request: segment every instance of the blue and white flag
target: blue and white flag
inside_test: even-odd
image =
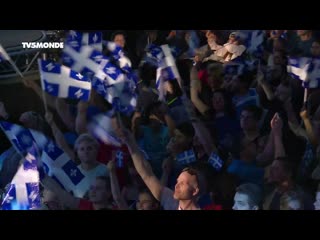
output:
[[[2,205],[2,210],[27,210],[38,209],[40,206],[39,176],[38,168],[37,168],[39,157],[35,143],[32,147],[25,157],[23,163],[19,168],[13,179],[3,200]]]
[[[304,57],[289,57],[288,62],[287,70],[290,75],[294,78],[302,81],[302,86],[305,88],[319,88],[320,86],[320,61],[319,59],[315,59]]]
[[[122,70],[116,65],[106,58],[103,58],[100,64],[100,69],[103,71],[98,72],[95,76],[96,79],[97,77],[100,81],[104,82],[104,85],[108,86],[113,84],[123,82],[127,80],[126,78],[126,74],[122,72]]]
[[[123,168],[124,166],[124,161],[123,152],[121,150],[117,150],[119,151],[116,151],[116,164],[118,168]]]
[[[262,57],[263,51],[263,45],[265,38],[265,31],[261,30],[244,30],[240,32],[243,33],[246,35],[245,45],[247,49],[246,51],[252,55],[253,56],[258,58]]]
[[[10,57],[0,43],[0,62],[3,61],[9,61],[10,59]]]
[[[177,155],[176,156],[176,160],[180,163],[178,164],[185,165],[186,165],[193,162],[197,161],[196,157],[193,150],[191,149],[192,150],[185,151]]]
[[[251,72],[257,69],[259,61],[257,60],[245,60],[242,58],[237,58],[237,59],[230,61],[224,64],[223,63],[224,73],[225,74],[227,75],[240,76],[248,72]]]
[[[244,72],[244,65],[242,64],[233,63],[232,61],[229,62],[223,65],[224,69],[224,74],[227,75],[239,76],[243,74]]]
[[[112,58],[116,60],[118,62],[118,66],[124,71],[128,73],[132,72],[132,64],[129,58],[126,57],[122,48],[114,42],[106,41],[103,42],[103,43],[109,51],[111,54]]]
[[[150,44],[146,49],[146,55],[144,59],[144,61],[145,61],[156,67],[159,67],[161,63],[161,62],[164,58],[164,54],[161,47],[153,44]]]
[[[64,45],[62,57],[63,61],[63,64],[69,67],[73,70],[87,76],[88,75],[93,75],[97,74],[101,71],[100,67],[100,63],[103,58],[103,54],[99,51],[95,49],[88,45],[81,46],[79,49],[74,47],[67,43]]]
[[[112,104],[114,110],[125,114],[128,115],[135,111],[136,106],[137,102],[137,95],[135,92],[135,84],[129,81],[126,81],[126,82],[114,84],[111,87],[107,88],[107,91],[105,99],[110,103]]]
[[[80,99],[84,101],[88,101],[90,96],[91,86],[91,82],[85,77],[79,73],[74,71],[67,67],[53,62],[44,60],[38,59],[39,69],[41,77],[41,83],[43,90],[52,95],[62,98],[76,99]]]
[[[223,163],[223,160],[214,152],[212,152],[208,160],[208,162],[212,167],[218,171],[220,171],[222,169],[224,161]]]
[[[157,53],[156,58],[157,56],[158,61],[158,67],[156,75],[156,84],[159,94],[159,100],[164,101],[164,82],[170,80],[176,79],[178,81],[180,88],[181,86],[181,78],[175,63],[175,60],[168,45],[162,45],[161,47],[162,53],[159,52],[159,48],[154,47],[153,49],[154,53],[153,54]],[[162,59],[158,59],[160,57],[162,57]]]
[[[101,95],[111,104],[112,104],[115,110],[127,114],[131,114],[135,110],[137,98],[136,89],[136,83],[137,79],[134,73],[128,73],[126,74],[121,71],[118,66],[115,65],[106,59],[103,59],[101,63],[101,68],[103,69],[103,73],[104,79],[99,75],[95,76],[92,82],[92,87]]]
[[[109,145],[113,145],[119,147],[123,144],[122,143],[121,140],[117,137],[112,125],[112,116],[114,115],[114,111],[109,111],[108,113],[96,115],[89,124],[89,132],[97,139],[105,144]]]
[[[97,32],[83,33],[72,30],[70,30],[70,31],[66,38],[66,43],[77,51],[83,46],[87,45],[99,51],[102,51],[102,32]]]
[[[41,151],[49,141],[49,140],[45,135],[40,132],[33,130],[25,128],[19,125],[10,123],[5,121],[0,121],[0,126],[14,147],[17,151],[19,153],[23,156],[25,156],[34,143],[35,143],[39,151]]]
[[[71,160],[69,156],[62,150],[51,141],[43,150],[41,158],[44,169],[46,174],[50,176],[54,179],[59,183],[61,187],[68,191],[76,191],[80,184],[85,180],[85,176],[83,175],[78,167],[73,160]]]

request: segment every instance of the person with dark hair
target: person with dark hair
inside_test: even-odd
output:
[[[208,65],[206,70],[207,76],[206,82],[204,81],[200,81],[197,68],[193,66],[190,73],[190,86],[191,100],[194,105],[199,113],[203,114],[210,109],[212,96],[212,92],[222,88],[223,80],[223,68],[222,64],[218,63],[214,63],[209,65]]]
[[[232,161],[228,167],[227,171],[238,176],[241,183],[249,182],[262,185],[263,183],[264,169],[257,166],[257,159],[259,155],[263,153],[265,147],[266,141],[266,137],[261,135],[259,129],[259,121],[261,117],[262,111],[259,107],[252,105],[250,106],[246,106],[242,111],[240,117],[240,123],[243,134],[238,141],[234,141],[234,145],[239,144],[237,147],[232,149],[234,159]]]
[[[165,81],[164,85],[165,91],[165,98],[167,102],[168,108],[168,112],[172,118],[175,122],[176,125],[189,120],[189,117],[184,105],[182,101],[182,97],[183,93],[181,89],[177,80],[178,79],[171,79],[173,80],[169,80]]]
[[[244,107],[250,105],[254,105],[259,106],[259,97],[257,93],[255,88],[250,88],[251,83],[253,79],[253,77],[252,73],[248,72],[248,73],[243,74],[234,78],[232,83],[231,86],[231,91],[232,91],[234,95],[232,101],[236,109],[237,118],[240,119],[240,115]]]
[[[236,138],[239,134],[241,129],[239,122],[235,118],[235,111],[230,96],[224,89],[220,89],[213,91],[212,105],[210,109],[204,113],[202,118],[206,121],[205,123],[211,134],[216,140],[219,145],[224,148],[229,148],[229,142]]]
[[[275,116],[271,124],[273,133],[275,149],[274,154],[275,159],[272,163],[269,170],[268,183],[275,184],[275,188],[267,196],[264,201],[264,205],[263,209],[268,210],[279,210],[282,197],[290,191],[294,191],[299,193],[303,199],[303,204],[306,210],[313,210],[313,203],[312,199],[301,187],[297,185],[294,178],[296,171],[296,166],[292,162],[287,156],[282,139],[283,130],[282,132],[283,122],[279,116]]]
[[[296,41],[292,47],[289,51],[289,55],[293,56],[302,57],[311,57],[311,47],[314,41],[313,32],[312,30],[296,30]]]
[[[156,67],[153,66],[147,62],[144,63],[144,64],[139,67],[139,77],[140,81],[138,83],[138,96],[137,100],[136,111],[141,113],[142,112],[148,107],[148,105],[155,103],[158,99],[159,98],[157,90],[155,89],[156,83],[155,85],[156,79]]]
[[[320,39],[315,39],[312,44],[311,49],[311,53],[312,57],[319,58],[320,56]]]
[[[145,31],[141,31],[140,35],[137,38],[135,44],[136,54],[138,58],[138,62],[139,62],[143,59],[145,52],[146,47],[152,44],[159,46],[160,46],[165,43],[165,37],[164,35],[166,31],[152,30],[143,30]]]
[[[142,189],[141,191],[140,189],[138,200],[136,204],[136,209],[139,210],[160,210],[160,205],[159,201],[156,200],[152,194],[149,189]]]
[[[149,157],[150,164],[152,166],[157,177],[160,177],[162,174],[161,166],[163,161],[168,155],[166,147],[169,142],[170,138],[174,135],[175,124],[173,120],[169,114],[168,108],[165,103],[158,101],[148,105],[141,114],[139,117],[136,113],[136,118],[133,125],[133,130],[139,145],[146,153]]]
[[[234,201],[233,210],[257,210],[261,209],[261,205],[263,197],[262,196],[262,191],[260,187],[258,185],[250,183],[246,183],[241,185],[236,188],[236,193],[234,197]]]
[[[127,34],[123,31],[118,30],[118,31],[113,32],[111,36],[111,41],[115,42],[118,45],[123,49],[123,52],[126,57],[128,57],[132,64],[132,68],[135,69],[136,69],[138,65],[136,60],[132,52],[131,53],[131,49],[128,48],[127,41]]]
[[[126,44],[126,37],[127,37],[125,32],[123,31],[120,30],[113,32],[111,36],[111,40],[121,47],[124,48],[125,48]]]

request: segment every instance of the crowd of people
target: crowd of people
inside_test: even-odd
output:
[[[43,92],[39,82],[32,80],[23,80],[25,87],[32,89],[47,106],[45,113],[30,111],[22,113],[17,124],[40,132],[52,139],[78,167],[85,178],[74,191],[67,191],[50,174],[44,173],[41,179],[41,210],[77,209],[82,210],[291,210],[320,210],[320,204],[320,97],[319,88],[303,88],[301,80],[292,77],[287,70],[288,57],[320,58],[320,39],[318,30],[263,30],[263,42],[258,56],[254,56],[246,43],[243,30],[180,30],[164,31],[150,30],[142,31],[133,39],[124,31],[104,32],[103,39],[113,41],[122,48],[137,74],[137,103],[134,112],[129,115],[121,114],[113,116],[110,124],[115,135],[121,141],[121,146],[107,144],[90,133],[88,125],[96,115],[111,110],[112,106],[95,91],[91,91],[89,102],[77,101],[55,97]],[[146,60],[146,50],[151,44],[159,46],[166,45],[179,50],[174,57],[180,79],[167,79],[163,85],[164,99],[159,100],[159,87],[157,83],[157,67]],[[12,145],[1,154],[0,186],[3,198],[21,163],[21,156]],[[245,65],[239,59],[258,59],[252,68],[241,71],[228,69]],[[0,119],[11,123],[11,117],[0,95]],[[9,141],[4,137],[0,141]]]

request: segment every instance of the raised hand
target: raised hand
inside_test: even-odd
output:
[[[274,133],[279,134],[283,133],[282,132],[283,122],[281,118],[277,112],[272,119],[270,125],[271,123],[271,127],[274,132]]]
[[[308,119],[308,114],[306,109],[305,108],[302,108],[301,112],[300,110],[300,116],[303,120]]]

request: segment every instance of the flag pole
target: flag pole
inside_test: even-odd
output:
[[[305,88],[304,91],[304,104],[306,104],[308,96],[308,88]]]
[[[46,97],[43,84],[42,80],[40,79],[41,86],[42,90],[43,103],[44,103],[45,112],[48,112],[47,102],[46,101]],[[45,60],[47,60],[47,56],[46,53],[43,53],[42,55],[42,59]]]
[[[20,78],[24,78],[23,74],[21,72],[11,58],[2,46],[0,43],[0,53],[2,53],[5,60],[7,60],[16,72],[17,73],[22,77]]]
[[[16,72],[17,73],[22,77],[20,78],[24,78],[23,74],[21,72],[15,64],[11,58],[9,58],[8,62],[9,60],[9,62],[12,66]]]

